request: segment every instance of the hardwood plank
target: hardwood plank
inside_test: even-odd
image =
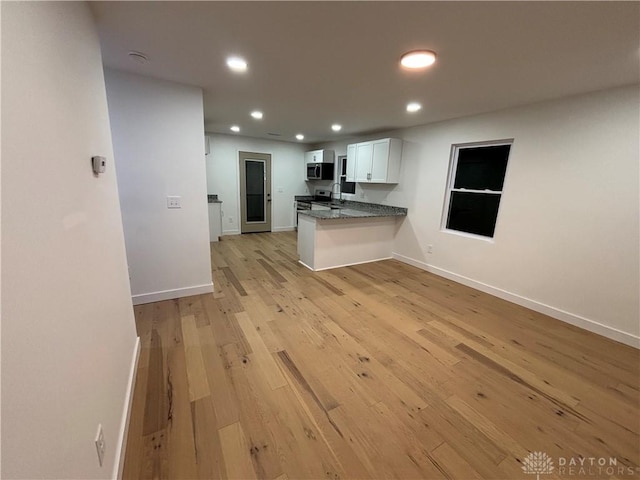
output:
[[[470,464],[457,454],[455,450],[447,443],[444,441],[441,445],[431,452],[431,456],[441,467],[447,478],[452,479],[479,480],[483,478],[479,473],[472,468]]]
[[[236,313],[235,317],[252,349],[254,355],[268,382],[272,389],[279,388],[288,385],[280,369],[277,364],[271,356],[269,351],[246,312]]]
[[[338,404],[331,404],[330,408],[326,407],[310,385],[306,378],[300,379],[302,375],[295,366],[285,367],[285,376],[288,380],[294,395],[311,423],[319,433],[337,463],[354,478],[365,478],[369,477],[368,471],[355,454],[348,440],[332,419],[329,413],[333,408],[337,408]],[[278,352],[278,357],[287,362],[284,357],[285,352]]]
[[[496,355],[491,351],[478,346],[472,348],[465,344],[461,343],[456,347],[472,358],[519,384],[523,385],[553,402],[566,411],[574,412],[574,415],[581,417],[573,409],[580,401],[574,397],[538,378],[530,372],[518,366],[507,360]]]
[[[302,452],[297,450],[293,452],[291,445],[297,442],[291,438],[293,426],[288,425],[284,430],[280,425],[280,417],[285,415],[287,406],[284,402],[279,402],[274,398],[282,388],[273,390],[269,384],[254,356],[249,355],[240,359],[232,359],[228,371],[230,375],[232,387],[237,399],[240,415],[240,422],[250,445],[249,451],[256,475],[260,478],[272,478],[281,475],[285,464],[288,472],[296,478],[300,477],[299,473],[305,469],[301,462],[305,462],[306,458],[301,458]],[[232,358],[234,352],[228,352]]]
[[[262,259],[257,260],[275,281],[281,283],[287,282],[287,280],[279,273],[266,261]]]
[[[168,421],[166,431],[166,470],[168,478],[197,478],[197,471],[195,442],[186,368],[185,350],[177,346],[170,349],[167,353],[167,376],[168,412]]]
[[[242,427],[238,421],[220,429],[219,434],[222,447],[222,453],[225,464],[228,479],[257,479],[253,466],[249,452],[250,448],[243,431]]]
[[[193,402],[210,395],[210,390],[203,358],[200,346],[198,331],[196,324],[195,316],[189,315],[181,318],[183,337],[183,343],[185,351],[186,361],[186,366],[189,390],[189,400]]]
[[[221,269],[229,281],[235,288],[241,296],[246,296],[247,294],[240,282],[232,270],[228,267],[221,267]]]
[[[517,457],[522,458],[526,456],[528,451],[516,441],[502,430],[497,427],[492,421],[475,410],[461,399],[455,395],[447,398],[447,404],[450,406],[465,419],[479,430],[494,443]]]
[[[189,297],[184,297],[179,299],[179,307],[181,316],[193,315],[195,319],[195,322],[198,327],[209,324],[209,319],[202,303],[202,296],[191,296]]]
[[[225,363],[222,353],[217,344],[214,338],[212,329],[208,325],[198,329],[208,382],[210,386],[211,395],[215,413],[217,427],[223,427],[238,422],[239,417],[237,404],[237,400],[234,394],[230,380],[226,373],[228,367]]]
[[[123,470],[123,478],[128,479],[138,478],[142,471],[142,461],[144,454],[144,420],[145,404],[147,400],[147,386],[149,370],[147,366],[137,368],[136,381],[133,394],[133,399],[131,407],[130,420],[127,441],[127,452],[131,452],[125,456]]]
[[[215,414],[211,397],[205,397],[191,402],[192,426],[194,436],[195,456],[197,466],[198,478],[207,479],[223,479],[227,478],[222,451],[222,447],[221,443]]]
[[[311,386],[307,378],[303,375],[286,350],[277,352],[277,355],[288,374],[292,379],[289,383],[291,385],[297,385],[301,389],[307,392],[314,402],[325,414],[334,408],[339,406],[339,402],[330,395],[321,385],[317,385],[315,388]]]
[[[149,350],[149,359],[146,391],[147,401],[145,405],[143,435],[145,436],[163,430],[167,424],[167,420],[166,389],[164,371],[164,357],[162,341],[158,332],[154,329],[151,333],[151,342]]]

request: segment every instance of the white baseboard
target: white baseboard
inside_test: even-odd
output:
[[[178,298],[209,293],[213,293],[213,283],[210,283],[202,285],[194,286],[177,289],[167,290],[136,295],[132,296],[133,305],[137,305]]]
[[[296,227],[292,226],[287,226],[283,227],[274,227],[272,228],[272,232],[277,232],[294,231]],[[242,231],[238,230],[228,230],[222,232],[222,235],[240,235]]]
[[[640,349],[640,337],[634,335],[600,323],[595,321],[545,304],[472,279],[411,258],[397,253],[393,253],[393,258],[416,267],[503,299],[557,319],[586,330],[633,347]]]
[[[314,271],[310,266],[300,260],[298,260],[299,263],[310,270]]]
[[[116,447],[114,466],[112,477],[115,480],[122,479],[128,434],[135,382],[136,381],[137,369],[141,346],[140,337],[136,337],[136,341],[134,347],[133,357],[130,369],[127,388],[125,395],[121,425],[118,441]]]
[[[322,271],[332,269],[358,265],[375,262],[386,260],[393,258],[394,257],[383,257],[381,258],[377,258],[375,259],[349,263],[326,267],[315,269],[312,268],[308,265],[300,260],[297,261],[307,268],[313,271]]]

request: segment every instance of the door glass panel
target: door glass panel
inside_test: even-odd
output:
[[[265,183],[264,185],[265,174],[264,169],[265,165],[265,161],[250,160],[246,160],[245,164],[246,166],[246,212],[247,222],[265,222]]]

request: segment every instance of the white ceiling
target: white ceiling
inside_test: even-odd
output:
[[[364,133],[417,125],[570,95],[640,82],[640,2],[281,2],[91,2],[101,40],[105,66],[202,87],[204,91],[205,127],[208,132],[230,133],[230,124],[241,125],[241,135],[293,141],[295,133],[304,132],[306,144]],[[437,52],[439,58],[434,66],[421,73],[401,71],[397,63],[402,52],[423,47]],[[243,55],[249,63],[249,70],[243,75],[231,73],[224,63],[229,54]],[[126,55],[130,50],[143,51],[151,61],[143,66],[132,61]],[[421,101],[424,109],[413,115],[404,110],[409,101]],[[254,108],[264,111],[264,119],[258,122],[248,115]],[[337,134],[331,131],[330,124],[337,122],[345,127]]]

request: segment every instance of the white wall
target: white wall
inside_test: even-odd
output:
[[[397,186],[357,186],[366,201],[409,207],[409,212],[396,237],[395,250],[399,258],[618,340],[637,345],[640,333],[639,226],[639,86],[632,86],[492,113],[382,134],[377,137],[394,136],[404,139],[401,180]],[[452,143],[514,138],[494,240],[490,242],[444,232],[440,230]],[[345,154],[347,142],[325,144],[337,154]],[[433,254],[426,253],[428,244],[433,245]]]
[[[305,180],[304,153],[307,149],[304,145],[277,141],[264,140],[234,135],[208,133],[210,140],[210,153],[207,157],[207,186],[209,194],[218,194],[223,203],[223,234],[240,234],[239,218],[240,214],[239,193],[239,151],[271,154],[272,174],[272,231],[292,230],[294,217],[293,204],[295,195],[303,195],[308,193],[307,184]]]
[[[111,478],[114,468],[136,338],[125,252],[98,37],[87,4],[73,2],[2,2],[2,421],[2,478]],[[98,423],[103,424],[107,451],[104,466],[99,468],[94,441]],[[90,157],[98,154],[108,157],[106,172],[96,179],[91,170]]]
[[[118,179],[126,245],[134,303],[142,303],[203,293],[212,291],[204,142],[202,91],[198,88],[107,69],[105,74],[115,157],[118,168]],[[166,196],[182,196],[182,209],[167,209]]]

